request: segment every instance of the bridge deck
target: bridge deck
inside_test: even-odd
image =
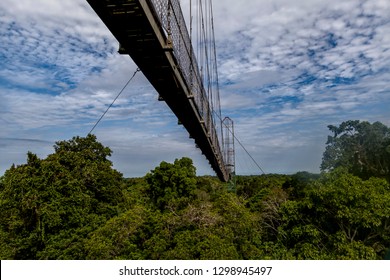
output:
[[[168,39],[167,31],[161,25],[151,0],[87,0],[91,6],[120,43],[120,52],[130,56],[157,91],[161,99],[165,101],[189,133],[208,160],[219,178],[223,181],[227,181],[229,177],[223,160],[218,141],[213,140],[211,136],[216,134],[214,126],[207,125],[207,120],[202,116],[191,92],[190,86],[183,73],[171,43]]]

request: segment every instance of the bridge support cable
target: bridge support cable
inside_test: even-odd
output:
[[[262,167],[259,164],[255,159],[249,152],[243,144],[239,139],[234,132],[234,124],[232,120],[226,120],[231,118],[227,117],[224,117],[226,118],[223,121],[221,118],[222,127],[223,125],[223,130],[225,130],[224,134],[224,143],[230,143],[233,141],[231,140],[225,140],[225,138],[232,137],[233,137],[234,141],[233,144],[233,151],[232,155],[234,155],[234,168],[235,166],[235,144],[234,144],[236,141],[250,158],[262,174],[266,174]],[[229,160],[225,160],[226,166],[228,166]],[[223,144],[224,147],[228,146],[227,144]],[[223,148],[225,149],[224,151],[226,155],[226,149],[228,148]],[[228,158],[227,154],[224,159]],[[234,174],[235,172],[235,167],[234,169]]]
[[[222,120],[222,115],[220,101],[219,82],[217,56],[216,49],[215,31],[212,0],[190,0],[190,39],[197,55],[200,72],[200,76],[203,83],[208,88],[213,87],[213,91],[212,95],[207,95],[212,109],[213,122],[219,134],[218,138],[222,147],[225,166],[228,173],[234,176],[235,172],[235,154],[234,139],[239,144],[254,163],[261,173],[265,174],[265,172],[234,133],[234,125],[232,120],[228,117]],[[220,124],[219,130],[217,125]],[[230,183],[233,180],[229,179]]]
[[[242,148],[245,152],[250,158],[259,170],[261,173],[265,175],[266,174],[263,169],[254,158],[245,147],[243,144],[234,133],[235,132],[231,131],[235,140]]]
[[[260,171],[261,172],[265,175],[266,174],[263,169],[254,158],[245,147],[239,139],[235,136],[235,139],[244,150],[246,153],[251,159]]]
[[[133,79],[135,76],[140,70],[138,67],[131,77],[120,91],[113,101],[112,102],[107,108],[105,111],[92,128],[89,132],[88,134],[91,134],[104,117],[110,109],[114,104],[119,97],[127,87]]]
[[[214,21],[213,14],[213,6],[211,0],[190,0],[190,39],[197,55],[197,59],[200,71],[201,80],[206,90],[206,96],[211,108],[210,116],[206,117],[215,129],[215,133],[219,144],[223,150],[223,139],[224,135],[223,131],[219,83],[217,58]],[[195,32],[196,36],[193,35]]]
[[[208,88],[214,84],[205,84],[197,60],[182,12],[179,0],[87,0],[88,2],[119,42],[121,54],[128,54],[140,69],[159,94],[159,99],[164,100],[190,135],[206,157],[219,178],[224,182],[230,178],[224,162],[222,150],[213,116],[215,109],[208,97]]]

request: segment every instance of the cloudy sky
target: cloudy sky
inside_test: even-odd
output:
[[[236,135],[266,173],[291,173],[304,170],[318,172],[328,133],[327,125],[353,119],[382,122],[390,127],[390,1],[386,0],[302,0],[298,1],[282,0],[214,0],[214,17],[219,68],[222,114],[234,119]],[[53,152],[54,141],[70,139],[74,136],[85,136],[133,73],[137,67],[130,58],[117,53],[118,43],[85,0],[54,1],[50,0],[0,0],[0,175],[13,164],[25,164],[27,151],[32,151],[42,158]],[[165,103],[157,101],[157,94],[142,74],[137,74],[132,82],[95,130],[98,140],[113,150],[112,160],[115,168],[128,177],[143,176],[162,161],[172,162],[175,158],[192,157],[199,174],[214,174],[207,161],[195,147],[184,128],[177,125],[177,120]],[[262,174],[240,146],[236,145],[236,170],[238,174]],[[181,0],[184,14],[189,14],[189,0]]]

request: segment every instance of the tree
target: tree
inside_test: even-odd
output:
[[[301,199],[288,201],[280,206],[280,212],[282,223],[278,230],[279,240],[292,251],[295,258],[332,259],[383,259],[386,250],[390,245],[390,185],[385,179],[372,178],[365,180],[349,174],[345,168],[338,168],[331,172],[323,174],[320,179],[313,181],[305,191],[306,195]]]
[[[196,170],[191,159],[187,158],[180,159],[176,159],[173,164],[162,162],[159,167],[157,167],[145,176],[150,188],[150,197],[155,206],[163,211],[167,207],[169,203],[180,203],[180,201],[187,200],[193,196],[196,185]]]
[[[68,141],[57,142],[55,146],[55,153],[50,155],[45,159],[40,159],[30,151],[27,155],[27,163],[7,170],[2,179],[2,187],[0,191],[0,256],[5,258],[26,259],[78,259],[84,257],[83,241],[88,234],[118,212],[118,208],[123,199],[122,188],[123,179],[121,174],[112,168],[112,164],[107,158],[112,152],[97,141],[95,136],[89,134],[86,138],[76,137]]]
[[[125,212],[108,220],[105,224],[98,228],[93,232],[89,234],[88,238],[85,242],[86,259],[102,259],[106,260],[119,259],[146,259],[148,256],[144,253],[145,249],[145,243],[154,233],[158,232],[159,224],[161,220],[160,216],[143,205],[139,205],[137,204]],[[164,240],[159,241],[164,243]]]
[[[346,167],[349,172],[364,179],[367,179],[373,176],[388,179],[390,182],[390,128],[379,122],[371,124],[368,122],[361,122],[357,120],[355,121],[348,121],[344,122],[338,126],[329,125],[328,127],[333,134],[332,136],[328,136],[327,145],[323,157],[321,168],[322,171],[329,171],[339,167]]]

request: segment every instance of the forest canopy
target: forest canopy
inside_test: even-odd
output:
[[[356,121],[347,121],[338,126],[328,126],[333,135],[329,136],[321,167],[321,175],[302,172],[292,175],[269,174],[258,176],[236,176],[236,184],[233,190],[216,178],[208,176],[197,177],[192,160],[188,158],[176,159],[173,163],[163,162],[142,178],[124,178],[122,174],[114,169],[109,158],[112,151],[97,141],[94,135],[56,142],[53,153],[42,159],[28,151],[26,164],[10,167],[0,179],[0,259],[384,259],[390,246],[390,205],[389,160],[390,152],[389,129],[381,123],[371,123]]]
[[[328,139],[321,166],[321,170],[326,171],[332,170],[338,167],[346,167],[350,173],[362,178],[367,179],[374,176],[390,180],[390,128],[379,122],[376,122],[372,124],[366,121],[362,122],[356,120],[354,121],[347,121],[342,123],[338,126],[329,125],[328,128],[333,134]]]

